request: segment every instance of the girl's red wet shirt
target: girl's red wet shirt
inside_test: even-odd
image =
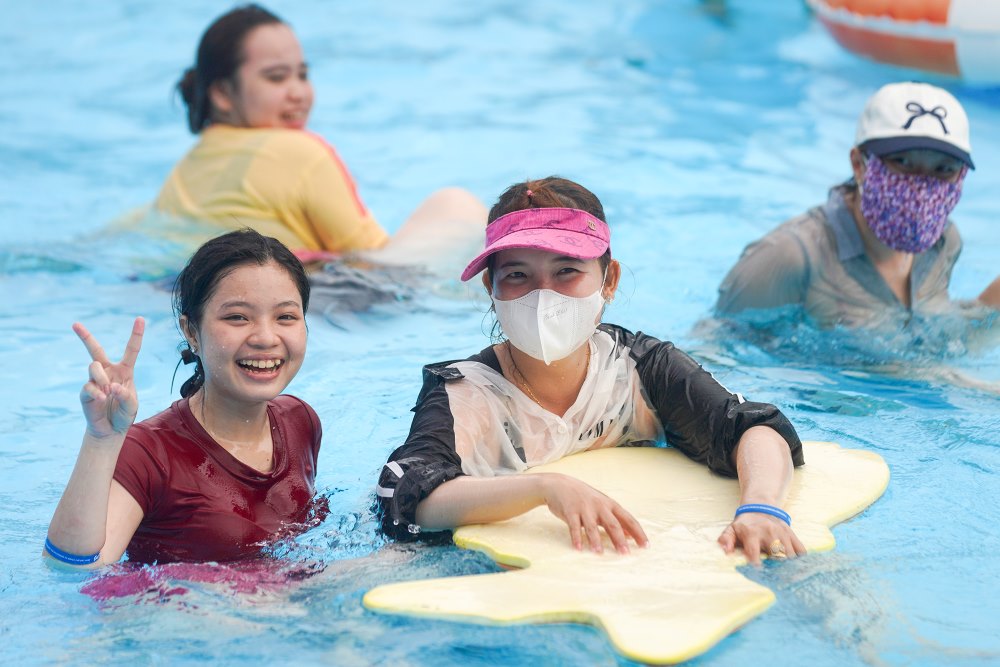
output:
[[[127,548],[128,560],[142,562],[203,561],[229,561],[259,555],[261,548],[286,535],[304,529],[312,503],[317,460],[321,441],[321,425],[314,410],[298,398],[284,394],[268,404],[274,453],[274,470],[265,474],[239,461],[213,440],[192,414],[187,398],[177,401],[166,410],[130,428],[120,454],[114,477],[142,507],[144,517]]]

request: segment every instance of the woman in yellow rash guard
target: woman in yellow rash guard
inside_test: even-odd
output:
[[[461,188],[447,188],[430,195],[391,239],[359,198],[353,179],[331,145],[305,129],[314,95],[302,49],[292,29],[274,14],[255,4],[238,7],[218,18],[204,33],[198,48],[195,66],[187,70],[177,86],[187,107],[189,128],[201,139],[173,169],[153,206],[161,212],[218,224],[220,232],[248,226],[287,245],[305,259],[362,250],[380,250],[372,259],[406,257],[405,263],[421,263],[421,244],[430,253],[450,246],[446,237],[473,237],[478,243],[485,227],[486,209],[476,197]]]

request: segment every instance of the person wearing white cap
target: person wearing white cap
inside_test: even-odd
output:
[[[952,269],[962,247],[958,231],[948,217],[960,198],[965,175],[973,168],[968,119],[960,103],[945,90],[925,83],[905,82],[885,85],[869,99],[859,119],[854,147],[850,151],[853,179],[831,190],[827,203],[790,220],[748,246],[720,286],[716,311],[722,315],[799,303],[818,326],[876,326],[906,322],[913,313],[935,315],[953,309],[948,290]],[[1000,277],[980,295],[977,305],[1000,309]]]
[[[630,540],[645,546],[646,536],[636,519],[614,500],[573,477],[552,473],[518,475],[525,470],[587,449],[669,443],[689,457],[719,473],[739,478],[741,497],[733,519],[718,538],[727,553],[740,546],[751,563],[765,553],[773,558],[792,557],[806,551],[790,527],[791,518],[781,507],[794,465],[803,464],[802,446],[791,424],[774,405],[749,401],[723,387],[695,361],[668,342],[599,321],[605,305],[613,298],[621,268],[611,256],[610,232],[600,201],[588,190],[567,179],[552,177],[513,185],[504,192],[489,213],[485,249],[464,269],[463,281],[480,275],[505,338],[467,359],[427,365],[409,436],[384,465],[376,488],[383,532],[396,539],[410,539],[468,524],[502,521],[544,504],[566,524],[573,546],[601,552],[604,533],[618,552],[628,552]]]

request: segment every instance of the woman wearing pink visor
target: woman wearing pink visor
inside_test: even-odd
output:
[[[481,273],[505,339],[464,360],[427,365],[408,439],[390,456],[381,473],[377,491],[384,531],[393,538],[406,539],[467,524],[501,521],[543,504],[567,524],[573,547],[602,551],[602,529],[619,552],[627,553],[630,540],[643,547],[647,539],[640,524],[619,503],[576,479],[560,474],[521,475],[513,474],[585,450],[626,445],[669,444],[721,474],[740,477],[741,506],[718,540],[727,553],[741,545],[750,561],[757,562],[762,551],[777,557],[803,554],[805,549],[790,528],[790,517],[780,507],[795,465],[803,464],[801,444],[791,424],[773,405],[749,402],[727,390],[693,360],[670,343],[599,321],[605,304],[613,298],[622,269],[611,257],[609,229],[599,199],[574,181],[551,177],[510,186],[490,211],[485,250],[468,265],[461,278],[466,281]]]

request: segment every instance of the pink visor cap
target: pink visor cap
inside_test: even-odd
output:
[[[467,281],[486,268],[490,256],[498,251],[514,248],[528,248],[541,250],[580,259],[593,259],[601,256],[610,249],[610,231],[607,223],[581,210],[569,208],[533,208],[512,212],[497,219],[486,226],[486,248],[466,267],[461,276],[461,281]]]

